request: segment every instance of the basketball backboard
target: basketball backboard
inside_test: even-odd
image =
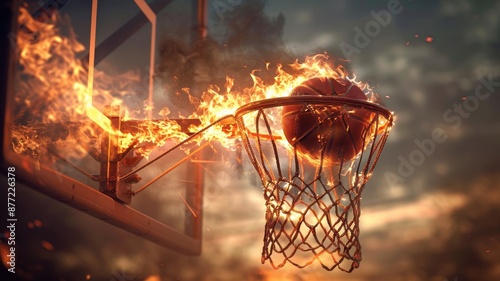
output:
[[[190,134],[188,127],[199,123],[197,119],[157,120],[153,113],[143,110],[141,119],[123,115],[123,106],[128,107],[142,99],[150,106],[154,101],[155,82],[153,75],[156,64],[158,23],[165,20],[175,21],[171,16],[181,10],[183,14],[179,14],[180,24],[198,27],[198,1],[144,0],[124,1],[119,12],[113,10],[113,2],[95,1],[49,1],[40,7],[41,1],[27,1],[22,11],[18,0],[1,3],[2,43],[0,53],[2,57],[1,76],[2,110],[1,121],[3,130],[1,155],[3,167],[14,167],[17,181],[83,212],[166,247],[187,255],[198,255],[201,251],[202,199],[206,168],[199,164],[208,159],[213,162],[208,149],[202,144],[181,147],[168,136],[158,142],[133,140],[126,149],[121,149],[122,136],[149,125],[161,130],[167,125],[179,126],[187,139]],[[31,52],[25,48],[34,48],[44,40],[66,40],[74,34],[85,48],[75,43],[66,51],[54,48],[44,53],[40,50]],[[130,88],[103,84],[100,75],[108,77],[124,75],[132,75],[136,81],[133,96],[119,91]],[[62,27],[47,19],[59,12],[78,22],[66,37],[51,32]],[[26,72],[30,60],[40,54],[55,57],[38,68],[39,74]],[[121,105],[102,103],[103,92],[110,98],[120,94]],[[184,34],[183,41],[197,40],[199,33],[195,27],[192,33]],[[170,205],[170,211],[158,210],[157,205]],[[61,77],[65,71],[74,72],[68,77]],[[127,83],[118,79],[108,83]],[[44,72],[53,70],[63,70],[55,73]],[[30,58],[24,61],[20,58],[26,55]],[[65,59],[73,60],[66,66]],[[31,42],[23,46],[22,40]],[[70,96],[78,96],[72,102]],[[138,151],[147,150],[147,155]],[[113,22],[106,21],[113,16]]]

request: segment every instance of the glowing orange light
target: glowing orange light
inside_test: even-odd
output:
[[[44,240],[44,241],[41,242],[43,248],[44,248],[49,251],[51,251],[55,248],[54,247],[50,242]]]
[[[135,143],[139,148],[134,151],[140,156],[147,157],[155,147],[163,146],[169,141],[180,142],[188,137],[177,122],[167,119],[148,122],[151,111],[156,111],[164,117],[171,111],[167,108],[156,108],[148,100],[141,109],[129,109],[123,97],[130,94],[135,84],[141,80],[138,72],[129,72],[112,76],[87,66],[79,59],[77,54],[85,49],[77,40],[71,31],[67,37],[62,36],[54,21],[42,24],[33,19],[26,9],[22,8],[18,21],[29,30],[37,30],[37,40],[33,41],[31,37],[24,34],[19,35],[17,41],[20,50],[19,63],[22,67],[21,75],[27,78],[19,79],[17,107],[20,109],[15,119],[20,120],[12,135],[14,150],[18,153],[30,153],[35,157],[49,144],[58,139],[38,135],[33,124],[24,125],[22,121],[28,117],[35,119],[34,123],[43,125],[79,122],[76,134],[78,138],[71,139],[75,143],[99,139],[105,133],[116,136],[120,150],[124,151]],[[233,77],[227,77],[223,88],[212,84],[199,99],[189,96],[191,102],[197,106],[196,112],[187,117],[200,119],[200,125],[189,127],[191,133],[197,132],[225,116],[234,114],[238,108],[250,102],[265,99],[288,96],[291,90],[309,78],[320,76],[339,78],[346,78],[364,90],[371,101],[376,101],[374,94],[367,84],[356,81],[356,76],[348,77],[347,71],[340,65],[333,64],[327,54],[319,54],[305,58],[301,63],[297,60],[288,66],[265,64],[266,70],[275,69],[275,78],[270,84],[259,77],[257,70],[248,73],[253,80],[253,86],[239,90],[234,89],[235,82]],[[235,141],[234,127],[221,123],[209,129],[203,136],[206,141],[216,140],[226,147],[234,147]],[[123,131],[112,124],[110,119],[104,112],[105,106],[120,106],[120,117],[123,122],[130,120],[144,120],[135,124],[133,130]],[[83,157],[88,154],[82,147],[68,143],[74,149],[80,149],[74,157]],[[285,144],[287,139],[277,133],[276,138]],[[189,94],[189,89],[183,89],[181,94]],[[270,118],[279,119],[279,112]],[[94,77],[90,83],[89,76]]]

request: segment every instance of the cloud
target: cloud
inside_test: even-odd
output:
[[[466,17],[464,28],[460,33],[467,44],[481,44],[493,42],[499,39],[498,36],[499,20],[497,15],[500,11],[500,4],[495,1],[485,1],[481,2],[466,0],[461,0],[457,1],[441,1],[441,12],[444,17]]]
[[[293,55],[300,57],[306,54],[321,52],[321,50],[325,50],[331,48],[336,41],[336,37],[333,33],[326,32],[315,35],[307,40],[295,41],[287,42],[287,47]]]
[[[461,14],[465,14],[471,11],[472,9],[473,4],[471,4],[471,1],[467,0],[447,0],[441,2],[441,11],[444,16],[457,16]]]

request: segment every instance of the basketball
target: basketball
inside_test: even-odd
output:
[[[288,142],[299,152],[315,160],[321,159],[334,164],[348,161],[354,159],[363,148],[364,143],[363,139],[369,126],[372,115],[366,111],[361,109],[348,113],[342,105],[329,105],[301,104],[284,106],[282,112],[282,125],[284,134]],[[363,101],[367,101],[367,97],[359,87],[346,79],[338,78],[317,77],[307,80],[292,90],[290,96],[306,95],[333,96],[346,97]]]

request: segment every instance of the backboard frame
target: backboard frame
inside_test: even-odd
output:
[[[1,166],[5,169],[10,166],[15,168],[16,181],[25,185],[54,199],[99,219],[165,247],[186,255],[200,255],[202,246],[202,225],[203,169],[200,163],[190,162],[196,179],[191,189],[186,188],[186,202],[195,210],[199,212],[198,216],[186,216],[184,232],[179,231],[162,222],[147,215],[99,191],[65,175],[48,166],[43,165],[38,161],[18,154],[13,151],[10,138],[12,130],[12,107],[7,106],[12,104],[15,90],[14,82],[16,70],[16,51],[11,44],[9,35],[16,34],[18,30],[17,17],[19,5],[18,1],[3,1],[0,7],[1,35],[0,58],[4,63],[0,67],[0,77],[1,85],[0,92],[2,100],[0,104],[3,114],[0,115],[0,121],[2,125],[3,136],[1,140]]]

